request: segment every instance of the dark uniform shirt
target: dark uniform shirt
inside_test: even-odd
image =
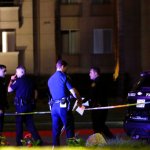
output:
[[[92,80],[91,87],[91,107],[95,107],[106,106],[108,105],[107,98],[107,91],[106,87],[107,85],[102,78],[103,77],[97,77],[93,82]],[[110,138],[111,139],[115,137],[113,135],[105,123],[106,122],[108,110],[106,109],[102,109],[104,110],[92,110],[91,113],[92,125],[94,133],[103,133],[103,134],[106,138]]]
[[[33,107],[32,105],[34,101],[34,89],[35,91],[34,85],[31,79],[26,76],[24,76],[20,78],[17,78],[11,86],[11,88],[15,91],[16,95],[15,98],[14,103],[16,106],[17,112],[25,112],[32,111],[32,107]],[[21,106],[23,107],[20,107]]]
[[[34,92],[35,88],[34,87],[34,83],[31,79],[26,76],[22,76],[21,78],[17,78],[11,86],[11,87],[14,91],[16,94],[14,104],[15,102],[16,112],[19,113],[25,113],[32,112],[33,110],[33,104]],[[33,120],[33,116],[28,114],[29,115],[16,115],[16,141],[18,146],[22,146],[21,138],[22,140],[23,138],[23,124],[24,122],[26,126],[29,131],[32,135],[35,141],[38,141],[39,139],[39,144],[41,145],[43,143],[39,134],[38,133]]]
[[[29,100],[34,98],[34,85],[31,80],[31,79],[25,76],[24,76],[20,78],[17,78],[16,82],[15,80],[14,82],[11,86],[11,87],[16,93],[16,97],[19,97],[17,98],[21,97],[27,100],[29,99]]]
[[[105,87],[107,86],[105,85],[100,77],[97,77],[96,79],[91,82],[90,92],[91,104],[90,102],[91,107],[106,106],[108,105],[107,100],[107,96],[106,92],[107,92]]]
[[[70,92],[68,91],[73,88],[69,79],[66,74],[60,71],[56,71],[49,79],[48,82],[48,86],[50,90],[51,95],[53,100],[59,100],[63,98],[68,97]]]
[[[5,109],[3,108],[7,107],[8,103],[7,102],[7,87],[5,81],[5,79],[1,77],[0,78],[0,109]]]

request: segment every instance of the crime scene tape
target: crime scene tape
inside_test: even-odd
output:
[[[46,112],[34,112],[20,113],[4,113],[5,116],[11,116],[24,115],[33,115],[37,114],[41,115],[46,114],[50,114],[52,112],[48,111],[44,111]]]
[[[128,107],[141,105],[150,104],[150,102],[143,102],[141,103],[135,103],[129,104],[115,105],[111,106],[99,107],[89,108],[85,108],[85,110],[96,110],[111,109],[119,108]],[[52,112],[50,111],[44,111],[42,112],[34,112],[20,113],[4,113],[5,116],[9,116],[24,115],[38,115],[49,114]]]
[[[139,103],[125,104],[119,105],[109,106],[101,107],[87,108],[84,110],[97,110],[108,109],[121,108],[126,107],[135,106],[143,104],[143,105],[146,104],[150,104],[150,102],[142,102],[144,103]]]

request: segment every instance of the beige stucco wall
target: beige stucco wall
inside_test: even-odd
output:
[[[25,0],[24,2],[23,0],[22,11],[22,21],[23,21],[21,25],[17,30],[16,28],[16,49],[20,50],[18,51],[23,50],[18,48],[18,47],[22,47],[26,48],[24,50],[24,57],[25,59],[20,62],[23,66],[24,64],[26,68],[28,73],[33,73],[34,66],[33,55],[33,22],[32,5],[32,1],[30,0]]]
[[[18,28],[19,25],[18,18],[19,7],[1,7],[0,10],[0,29],[13,29]]]
[[[55,10],[54,5],[55,7],[55,1],[53,0],[39,0],[38,3],[39,7],[37,12],[35,13],[38,13],[37,24],[36,23],[34,27],[33,24],[33,4],[31,0],[25,0],[27,1],[23,1],[22,14],[23,19],[22,26],[18,29],[16,31],[16,46],[19,47],[24,47],[24,56],[25,60],[21,62],[26,66],[28,73],[34,73],[37,67],[39,72],[39,74],[48,74],[54,72],[55,66],[55,21],[54,16],[55,16],[54,12]],[[34,55],[36,58],[37,52],[36,48],[34,51],[34,43],[33,28],[35,28],[35,26],[36,26],[39,37],[36,42],[39,47],[38,46],[39,52],[38,51],[39,55],[38,63],[34,64]]]
[[[15,70],[18,65],[18,57],[19,53],[17,52],[9,52],[5,53],[0,53],[0,64],[3,64],[7,66],[7,73],[10,74],[14,74],[15,72]]]
[[[56,59],[55,40],[55,5],[55,0],[40,0],[40,12],[39,10],[40,16],[39,15],[40,19],[39,17],[40,22],[40,26],[39,30],[40,34],[40,69],[40,74],[49,74],[54,72],[55,68]]]

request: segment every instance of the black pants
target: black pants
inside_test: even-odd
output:
[[[34,124],[33,120],[33,116],[31,115],[20,115],[16,116],[16,141],[18,146],[21,146],[22,145],[21,140],[22,138],[23,140],[23,124],[24,122],[26,126],[28,131],[31,133],[35,141],[36,139],[36,141],[39,140],[41,145],[42,143],[42,141]]]
[[[110,139],[114,138],[113,134],[111,132],[108,127],[105,123],[107,118],[107,112],[109,111],[105,110],[92,110],[91,114],[92,120],[92,124],[94,133],[101,133],[106,137],[104,138]]]
[[[4,119],[4,113],[0,114],[0,137],[3,131]]]

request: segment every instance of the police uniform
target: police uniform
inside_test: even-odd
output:
[[[70,101],[69,97],[70,93],[69,90],[73,88],[71,83],[69,79],[66,74],[60,71],[56,71],[49,79],[48,82],[48,86],[50,91],[51,97],[52,95],[51,103],[52,109],[51,107],[52,125],[52,139],[53,145],[57,146],[60,145],[60,141],[59,137],[61,133],[61,130],[63,126],[64,125],[66,132],[67,139],[68,138],[73,138],[74,136],[74,120],[73,116],[72,111],[69,106],[70,106]]]
[[[107,98],[107,91],[105,86],[107,85],[105,83],[104,85],[102,78],[98,77],[96,79],[92,81],[90,88],[90,96],[91,100],[90,103],[90,107],[95,107],[106,106],[108,105]],[[106,124],[105,124],[107,117],[108,110],[106,109],[104,110],[93,110],[91,111],[92,123],[94,133],[103,133],[106,138],[110,139],[114,138],[114,136],[110,131]]]
[[[24,113],[31,112],[33,111],[33,107],[34,91],[34,85],[32,81],[28,77],[24,76],[20,77],[22,78],[17,78],[11,86],[14,92],[15,90],[16,96],[15,94],[14,104],[16,108],[16,112],[19,113]],[[42,141],[37,131],[33,121],[33,116],[31,115],[16,115],[16,141],[18,146],[21,145],[22,145],[21,140],[22,138],[23,140],[23,124],[24,122],[28,130],[32,135],[34,139],[35,140],[39,140],[41,145],[42,143]]]
[[[0,110],[4,111],[3,112],[1,115],[0,113],[0,134],[1,134],[3,130],[4,118],[4,114],[5,107],[8,107],[7,96],[7,87],[5,81],[5,79],[1,77],[0,78]]]

